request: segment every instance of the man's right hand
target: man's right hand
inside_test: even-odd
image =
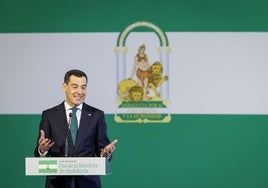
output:
[[[47,138],[45,138],[45,132],[42,130],[40,130],[40,137],[38,141],[39,147],[40,148],[38,148],[41,154],[43,154],[49,150],[54,144],[54,142],[51,142],[53,141]]]

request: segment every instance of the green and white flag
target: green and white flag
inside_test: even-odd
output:
[[[3,176],[0,187],[21,187],[21,182],[27,183],[28,179],[22,175],[23,167],[14,172],[18,165],[4,162],[33,155],[42,111],[62,102],[65,96],[61,86],[64,74],[68,70],[74,68],[82,69],[88,76],[88,94],[86,103],[104,110],[111,140],[117,137],[119,141],[112,164],[114,174],[112,178],[103,178],[103,187],[120,187],[135,188],[140,186],[132,182],[142,182],[144,187],[227,188],[259,188],[268,187],[267,177],[268,139],[268,35],[268,0],[247,1],[227,0],[222,1],[206,0],[125,1],[59,0],[38,1],[34,0],[0,0],[0,74],[1,86],[0,109],[1,143],[6,143],[1,150],[11,155],[3,155],[1,167],[9,170]],[[151,108],[137,108],[136,104],[131,108],[116,108],[120,106],[130,106],[130,103],[120,103],[118,96],[129,98],[133,97],[124,93],[124,87],[118,90],[118,81],[131,77],[134,58],[141,44],[146,44],[146,51],[150,65],[156,61],[166,62],[163,75],[165,79],[156,92],[150,89],[148,98],[153,99],[157,98],[159,93],[167,98],[163,103],[139,103],[140,107],[146,106]],[[57,164],[43,162],[39,164],[40,173],[55,172]],[[152,23],[152,27],[131,27],[136,23],[142,21]],[[146,117],[150,116],[149,123],[135,119],[139,113]],[[31,179],[33,184],[31,188],[40,187],[42,182],[38,179]],[[24,147],[18,147],[18,143],[9,140],[23,140]],[[134,121],[130,123],[119,122],[121,117]],[[164,123],[154,120],[164,119],[157,114],[168,116]],[[11,181],[10,177],[15,178],[19,181]]]
[[[56,160],[39,160],[38,166],[39,170],[39,173],[57,173],[57,167],[58,169],[57,162]]]

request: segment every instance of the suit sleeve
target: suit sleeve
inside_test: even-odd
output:
[[[45,132],[45,136],[46,138],[50,138],[50,132],[48,120],[46,113],[47,112],[43,112],[42,114],[41,121],[40,121],[38,134],[36,146],[34,152],[34,156],[36,157],[40,157],[40,155],[38,151],[38,141],[40,137],[40,130],[43,130]]]
[[[96,153],[97,151],[97,156],[100,156],[101,150],[102,149],[109,144],[110,144],[110,142],[108,136],[107,126],[103,111],[99,111],[99,119],[97,127],[97,133],[96,137],[97,141],[96,144],[97,142],[97,149]]]

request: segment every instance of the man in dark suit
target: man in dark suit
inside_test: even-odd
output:
[[[65,101],[54,107],[43,111],[40,123],[38,141],[34,153],[36,157],[62,157],[67,155],[70,157],[107,157],[109,161],[112,156],[112,152],[114,151],[117,140],[110,143],[107,132],[107,127],[104,116],[104,112],[83,102],[86,98],[87,77],[85,73],[79,70],[74,69],[69,71],[65,75],[62,87],[66,95]],[[77,176],[73,177],[67,176],[47,176],[46,181],[46,188],[63,188],[67,187],[84,188],[100,188],[101,186],[100,176]],[[69,126],[72,118],[77,119],[77,132],[71,135]],[[76,111],[71,111],[76,107]]]

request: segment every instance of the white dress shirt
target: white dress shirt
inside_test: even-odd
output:
[[[69,114],[72,113],[72,108],[74,107],[71,107],[65,100],[64,104],[66,112],[66,114],[68,125],[70,121],[70,117]],[[78,127],[79,129],[80,121],[81,117],[82,107],[83,104],[81,104],[75,107],[79,109],[77,110],[76,114],[78,122]]]

